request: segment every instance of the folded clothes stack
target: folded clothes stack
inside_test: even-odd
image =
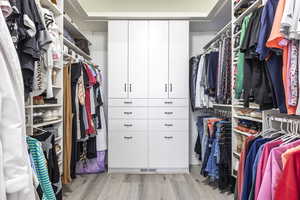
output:
[[[259,123],[253,121],[245,120],[239,120],[238,125],[235,129],[246,133],[252,134],[256,134],[260,133],[262,129],[262,125]]]

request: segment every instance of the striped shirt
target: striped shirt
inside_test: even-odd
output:
[[[27,137],[27,143],[33,160],[37,175],[39,181],[43,192],[43,200],[56,200],[56,198],[50,181],[47,167],[46,162],[41,145],[41,143],[37,140],[33,138],[29,137]]]

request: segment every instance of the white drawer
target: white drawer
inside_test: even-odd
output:
[[[146,131],[147,129],[147,120],[125,120],[119,119],[121,120],[109,120],[108,125],[109,131],[128,131],[126,132],[135,131]]]
[[[109,145],[108,162],[109,168],[147,168],[147,135],[142,133],[125,133],[127,132],[119,134],[109,134]]]
[[[109,99],[108,102],[108,106],[117,107],[147,107],[148,105],[148,100],[146,99]]]
[[[188,99],[149,99],[149,103],[148,101],[150,107],[188,107],[189,105]]]
[[[149,108],[149,119],[188,119],[189,115],[189,112],[188,108],[182,107],[153,107]]]
[[[152,131],[188,131],[189,129],[189,124],[188,120],[167,120],[161,119],[163,120],[149,120],[149,130]]]
[[[187,168],[189,159],[188,154],[189,156],[188,143],[188,134],[160,133],[154,134],[149,134],[149,167],[152,168]]]
[[[141,108],[123,107],[109,107],[108,110],[108,115],[109,119],[147,119],[147,108],[139,107]]]

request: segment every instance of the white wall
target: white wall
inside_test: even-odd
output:
[[[211,32],[191,32],[190,35],[190,57],[199,55],[203,50],[203,48],[207,43],[210,39],[212,39],[215,33]],[[197,113],[193,113],[190,108],[190,164],[192,165],[196,165],[200,164],[200,163],[194,152],[194,148],[197,138],[198,134],[196,125],[197,117]]]
[[[93,58],[94,63],[102,67],[103,67],[104,80],[105,86],[106,84],[103,100],[104,100],[105,114],[107,119],[107,32],[85,32],[86,35],[93,44],[90,49],[91,53],[91,57]],[[213,37],[214,33],[210,32],[190,32],[190,57],[201,54],[203,48],[209,40]],[[197,113],[190,112],[190,164],[195,165],[199,164],[198,158],[194,152],[194,148],[198,133],[197,130],[196,123]]]

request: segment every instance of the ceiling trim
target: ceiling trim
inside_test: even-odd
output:
[[[75,10],[80,16],[83,20],[88,21],[94,21],[98,20],[101,21],[105,20],[130,19],[184,19],[188,19],[192,21],[207,21],[205,22],[211,21],[214,17],[218,15],[219,13],[229,0],[219,0],[208,14],[207,13],[197,12],[87,12],[82,6],[79,2],[78,0],[65,0],[65,2]]]

